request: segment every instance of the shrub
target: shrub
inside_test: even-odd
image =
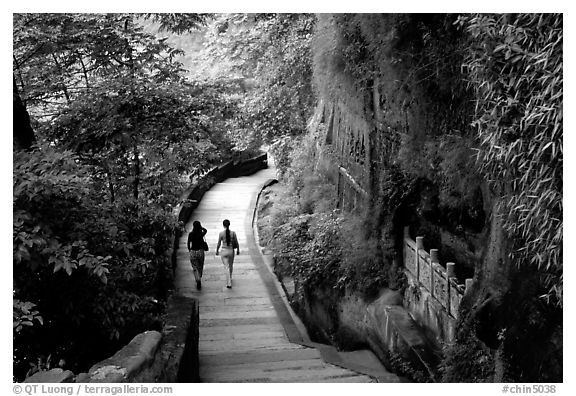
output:
[[[44,147],[34,151],[14,153],[14,194],[13,199],[14,221],[13,253],[14,261],[14,375],[16,380],[23,380],[31,366],[34,370],[45,365],[37,362],[65,362],[64,367],[73,371],[86,370],[96,361],[106,357],[141,331],[160,327],[160,320],[169,280],[170,262],[164,254],[169,247],[176,224],[170,213],[144,203],[118,199],[114,206],[102,200],[100,192],[92,183],[84,166],[80,165],[73,154]]]

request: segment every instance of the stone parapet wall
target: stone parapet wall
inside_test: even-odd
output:
[[[432,348],[424,334],[420,331],[420,327],[402,305],[402,295],[398,292],[382,288],[380,297],[373,301],[367,301],[359,295],[353,292],[349,292],[337,299],[327,290],[317,288],[303,293],[303,298],[299,303],[297,309],[310,334],[321,342],[327,342],[332,341],[341,347],[363,347],[367,344],[370,349],[389,370],[393,370],[392,357],[400,356],[405,360],[415,369],[424,374],[432,381],[436,381],[438,377],[437,368],[438,360],[436,351]],[[330,312],[335,309],[337,313],[336,317]]]
[[[198,352],[198,339],[199,313],[197,300],[178,296],[169,298],[168,307],[162,333],[155,331],[148,331],[138,334],[124,347],[118,351],[112,356],[92,366],[87,373],[76,374],[60,369],[38,372],[25,380],[30,383],[63,383],[67,382],[86,383],[105,383],[196,382],[199,377]]]
[[[398,354],[428,375],[432,381],[437,380],[437,357],[433,349],[431,349],[425,337],[423,337],[418,327],[405,308],[400,305],[384,305],[378,300],[368,306],[367,313],[368,335],[367,340],[372,349],[384,362],[391,355]]]
[[[197,207],[204,194],[216,184],[230,177],[248,176],[260,170],[267,168],[268,164],[268,154],[265,152],[257,156],[244,160],[234,161],[230,161],[214,168],[203,175],[194,183],[186,189],[182,196],[181,202],[175,207],[174,214],[180,223],[187,223],[192,213]],[[173,247],[170,251],[173,269],[176,265],[176,256],[178,240],[182,235],[182,230],[177,230],[173,240]]]
[[[244,160],[234,161],[230,161],[214,168],[203,175],[185,191],[182,197],[182,201],[175,209],[176,215],[179,221],[187,222],[192,212],[197,206],[205,193],[216,184],[221,182],[227,178],[243,176],[247,176],[267,167],[267,153],[263,153],[255,157]]]

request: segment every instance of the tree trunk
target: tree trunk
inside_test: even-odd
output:
[[[135,141],[134,146],[134,172],[133,191],[133,195],[135,200],[137,201],[139,196],[140,171],[139,149],[137,144]]]
[[[84,62],[82,58],[82,56],[78,51],[77,55],[81,64],[85,80],[87,90],[90,90],[90,86],[89,83],[87,70]]]
[[[115,201],[115,191],[111,172],[107,172],[108,186],[110,194],[110,203],[112,203],[112,205]]]
[[[13,75],[13,148],[17,150],[28,150],[36,141],[34,133],[30,123],[30,117],[20,97],[16,83],[15,77]]]
[[[71,100],[66,86],[62,81],[61,86],[61,88],[65,96],[67,103],[70,104],[71,102]],[[62,79],[64,79],[64,77],[62,69],[55,55],[56,54],[52,54],[53,59]]]

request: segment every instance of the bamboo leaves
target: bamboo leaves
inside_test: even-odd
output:
[[[471,51],[464,65],[471,83],[475,87],[478,97],[475,122],[482,149],[477,157],[481,168],[493,185],[509,198],[504,201],[506,217],[505,227],[515,241],[516,249],[512,256],[518,266],[533,265],[547,275],[542,278],[549,291],[545,298],[562,305],[562,175],[563,165],[562,152],[563,62],[562,43],[563,39],[562,14],[516,14],[512,15],[478,15],[461,19],[471,37],[483,47],[484,51]],[[504,115],[513,115],[504,124]]]

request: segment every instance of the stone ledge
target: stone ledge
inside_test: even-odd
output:
[[[117,352],[113,356],[98,363],[91,367],[87,376],[79,376],[77,380],[86,380],[86,382],[105,382],[112,383],[133,381],[136,377],[148,367],[151,366],[154,359],[162,338],[162,334],[157,331],[147,331],[134,337],[130,343]]]
[[[415,320],[424,331],[428,339],[434,343],[434,347],[438,348],[441,342],[452,343],[455,338],[457,320],[447,312],[443,305],[424,287],[421,287],[415,280],[411,274],[407,273],[409,284],[412,288],[416,288],[419,292],[418,295],[413,294],[409,289],[405,290],[403,304]]]
[[[420,367],[428,373],[431,379],[435,379],[437,374],[435,368],[437,363],[435,355],[421,331],[406,309],[400,305],[388,305],[389,301],[378,299],[367,307],[368,340],[370,344],[386,354],[386,351],[400,354],[409,360],[418,367]]]
[[[161,371],[156,379],[157,382],[198,382],[199,378],[198,346],[199,338],[199,308],[198,301],[194,299],[182,296],[174,295],[169,300],[165,321],[163,336],[163,341],[160,350],[162,356],[157,359],[162,361],[162,367]]]
[[[64,370],[60,368],[58,368],[45,371],[40,371],[25,379],[24,383],[69,383],[74,382],[74,373],[68,370]]]

